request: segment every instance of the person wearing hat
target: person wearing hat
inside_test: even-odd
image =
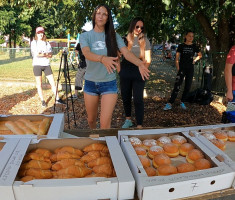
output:
[[[42,71],[44,71],[45,75],[49,82],[51,86],[53,92],[56,97],[56,103],[63,104],[64,104],[63,100],[59,98],[58,94],[56,94],[56,88],[55,84],[52,70],[50,66],[50,59],[52,56],[52,50],[51,46],[47,41],[46,43],[46,38],[45,31],[43,27],[37,27],[36,30],[36,34],[34,39],[31,44],[31,52],[33,57],[33,61],[32,66],[33,64],[33,70],[36,81],[36,85],[39,97],[40,97],[42,104],[42,106],[46,107],[47,105],[43,97],[42,86]]]

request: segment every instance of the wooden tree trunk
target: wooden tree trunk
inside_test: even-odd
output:
[[[215,53],[212,55],[213,67],[213,75],[212,90],[217,93],[223,93],[227,90],[226,89],[224,74],[224,70],[225,64],[226,54],[219,53]]]

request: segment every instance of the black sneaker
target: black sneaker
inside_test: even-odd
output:
[[[45,100],[41,101],[43,107],[46,107],[47,105],[45,101],[43,101]]]
[[[57,101],[56,99],[56,104],[66,104],[62,99],[58,99]]]

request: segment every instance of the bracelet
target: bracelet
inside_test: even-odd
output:
[[[104,55],[102,55],[99,60],[100,63],[102,63],[102,58],[103,60]]]

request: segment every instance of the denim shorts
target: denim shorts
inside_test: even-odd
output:
[[[84,88],[84,92],[90,95],[97,96],[107,94],[117,94],[118,92],[117,84],[116,80],[111,81],[107,82],[95,82],[87,80],[85,80]]]

